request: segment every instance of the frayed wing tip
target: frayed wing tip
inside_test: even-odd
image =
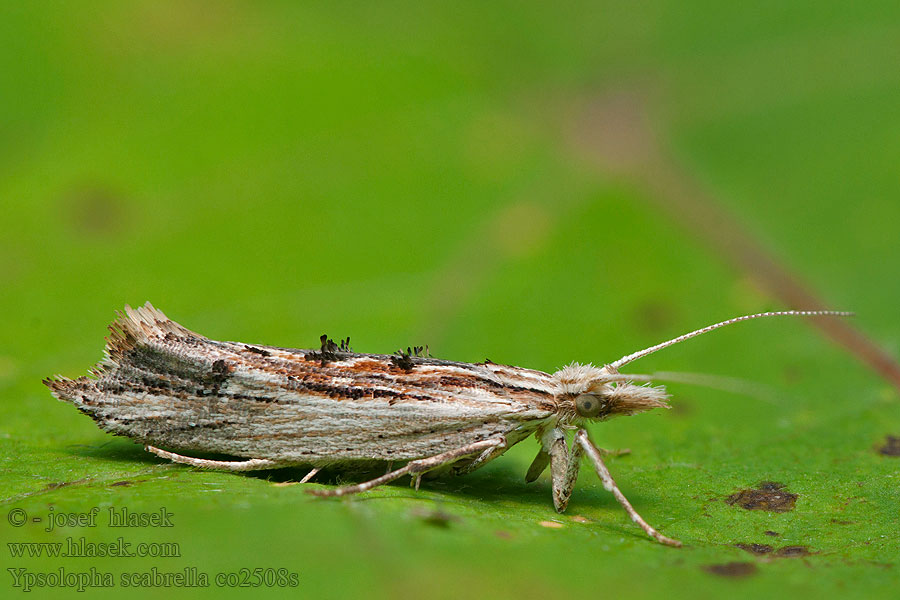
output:
[[[152,338],[160,338],[170,334],[182,337],[190,337],[204,339],[204,337],[184,327],[168,318],[164,313],[147,301],[144,305],[134,308],[126,304],[123,311],[117,311],[117,318],[108,327],[111,333],[107,338],[107,351],[111,356],[135,346]]]
[[[77,384],[77,381],[56,374],[55,376],[47,377],[42,380],[42,383],[49,388],[53,396],[62,401],[69,402],[74,402],[74,396],[72,392]]]

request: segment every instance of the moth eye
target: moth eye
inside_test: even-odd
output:
[[[580,416],[589,418],[598,416],[600,414],[603,404],[600,399],[596,395],[588,394],[580,394],[575,400],[576,411]]]

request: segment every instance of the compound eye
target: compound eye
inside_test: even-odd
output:
[[[590,418],[597,417],[601,412],[603,404],[598,396],[591,394],[580,394],[575,400],[576,411],[580,416]]]

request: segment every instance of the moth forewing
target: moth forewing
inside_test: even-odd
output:
[[[718,323],[624,357],[601,368],[574,363],[553,374],[489,362],[473,364],[422,357],[417,350],[391,355],[354,353],[349,348],[349,338],[338,344],[322,335],[320,349],[303,350],[211,340],[173,322],[149,303],[136,309],[127,307],[111,325],[104,358],[85,378],[48,378],[44,382],[57,398],[72,403],[106,431],[131,438],[163,458],[197,467],[238,471],[304,465],[313,468],[302,481],[310,480],[322,467],[398,461],[405,464],[377,478],[356,485],[309,490],[319,495],[341,495],[364,491],[409,474],[417,485],[422,473],[444,470],[462,474],[480,467],[533,433],[542,446],[525,479],[533,482],[549,464],[554,505],[564,511],[578,476],[581,458],[587,454],[603,484],[647,534],[663,544],[681,545],[657,532],[642,519],[619,490],[581,424],[668,406],[664,388],[634,384],[618,368],[650,353],[731,323],[766,316],[791,315],[847,315],[832,311],[791,311],[750,315]],[[195,452],[228,454],[244,460],[224,461],[188,456]],[[566,437],[577,429],[570,449]]]
[[[470,364],[411,357],[399,362],[396,356],[320,350],[297,350],[210,340],[172,322],[148,304],[136,310],[128,308],[111,326],[106,359],[93,370],[97,378],[59,379],[46,381],[56,396],[74,404],[106,430],[154,447],[160,446],[180,452],[222,453],[250,459],[265,459],[286,465],[301,464],[320,466],[346,461],[408,460],[430,456],[482,440],[504,435],[520,441],[555,413],[552,377],[535,371],[488,364]]]

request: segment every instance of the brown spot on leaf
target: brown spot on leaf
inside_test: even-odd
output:
[[[885,456],[900,457],[900,437],[887,434],[884,445],[877,449],[879,453]]]
[[[134,485],[134,482],[125,480],[120,480],[122,481],[117,481],[111,484],[110,483],[110,487],[128,487]]]
[[[580,158],[588,161],[608,172],[629,174],[644,172],[658,157],[659,145],[646,110],[646,103],[641,94],[631,90],[618,90],[590,99],[574,110],[568,129],[568,138],[573,149]]]
[[[778,537],[780,534],[777,532],[769,530],[768,530],[764,532],[765,535],[773,537]]]
[[[788,512],[793,510],[798,496],[786,491],[784,485],[776,482],[764,481],[759,483],[756,489],[744,489],[731,495],[725,500],[728,505],[737,505],[748,510],[762,510],[772,512]]]
[[[516,258],[526,257],[535,253],[541,246],[548,235],[550,227],[553,222],[553,215],[548,213],[548,209],[538,203],[523,201],[506,206],[498,215],[492,229],[495,246],[505,255]]]
[[[786,546],[777,550],[774,555],[778,557],[788,557],[786,558],[805,556],[811,554],[810,550],[805,546]]]
[[[569,518],[574,522],[583,523],[589,523],[593,522],[589,519],[581,515],[575,515]]]
[[[452,523],[461,520],[458,516],[454,515],[439,508],[431,510],[414,509],[411,514],[425,523],[438,528],[448,528]]]
[[[72,227],[80,233],[91,236],[109,236],[120,232],[124,227],[126,218],[125,201],[118,193],[103,185],[95,184],[88,184],[79,186],[69,191],[64,199],[65,209]]]
[[[655,335],[660,335],[675,322],[675,310],[671,304],[657,300],[647,300],[637,306],[634,312],[634,319],[637,326],[642,332]]]
[[[720,576],[727,577],[743,577],[755,574],[757,570],[756,564],[748,562],[728,562],[730,563],[707,565],[702,568],[709,573]]]
[[[671,405],[671,414],[679,417],[683,417],[691,414],[694,410],[688,398],[685,394],[680,394],[676,402]]]
[[[748,543],[736,543],[735,546],[752,554],[757,555],[764,555],[773,552],[773,547],[769,545],[765,544]]]
[[[801,368],[795,365],[787,365],[783,368],[782,375],[785,382],[789,384],[793,384],[797,383],[801,381],[803,377],[803,372]]]
[[[71,481],[53,482],[48,484],[40,491],[43,492],[51,491],[72,485],[75,485],[87,482],[90,479],[86,478]]]

